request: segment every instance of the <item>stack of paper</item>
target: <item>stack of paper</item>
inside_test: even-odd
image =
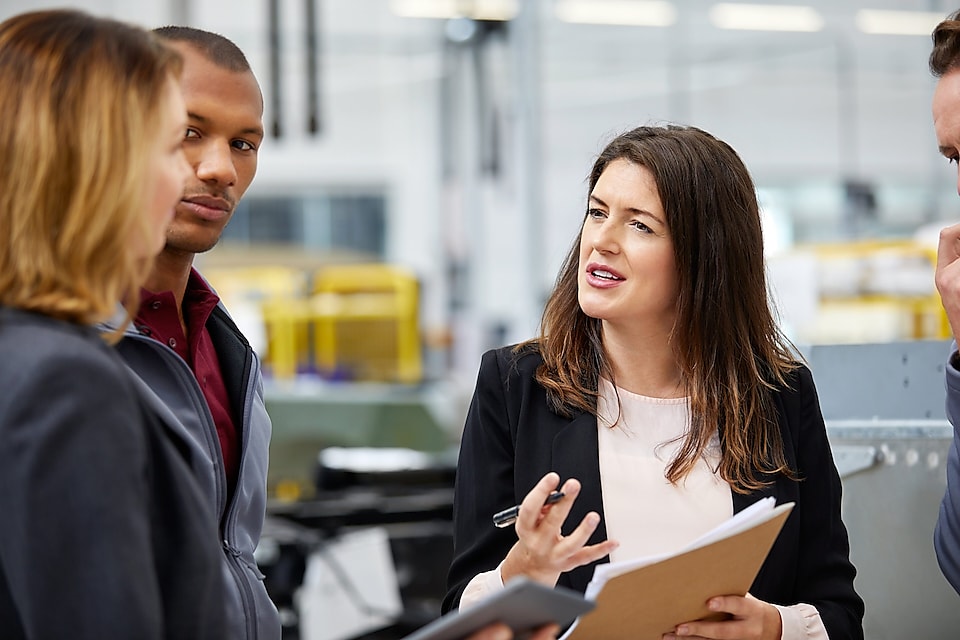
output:
[[[794,505],[790,502],[776,507],[774,498],[768,497],[745,509],[677,552],[644,557],[628,561],[599,565],[584,596],[597,602],[595,610],[578,620],[562,638],[572,640],[649,640],[656,640],[682,622],[720,616],[709,611],[706,605],[707,599],[719,595],[745,595]]]

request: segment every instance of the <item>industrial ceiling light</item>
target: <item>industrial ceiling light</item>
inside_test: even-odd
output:
[[[518,10],[518,0],[390,0],[391,11],[397,16],[415,18],[448,19],[464,17],[482,21],[509,21],[516,17]]]
[[[557,0],[555,7],[555,15],[561,21],[572,23],[664,27],[673,24],[676,20],[676,9],[671,2],[656,0]]]
[[[815,10],[809,6],[719,3],[710,9],[710,20],[717,28],[747,30],[812,32],[821,30],[824,24],[823,17]]]
[[[872,34],[901,35],[914,35],[929,36],[936,25],[946,17],[946,13],[932,12],[909,11],[875,10],[864,9],[857,12],[855,20],[857,26],[863,33]]]

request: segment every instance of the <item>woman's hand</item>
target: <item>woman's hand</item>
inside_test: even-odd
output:
[[[733,616],[729,619],[724,621],[693,621],[683,623],[677,626],[674,633],[665,634],[662,640],[699,640],[703,639],[716,640],[781,640],[782,626],[780,614],[776,607],[748,594],[744,597],[738,596],[720,596],[712,598],[708,601],[708,608],[713,612],[727,612]]]
[[[472,634],[467,640],[510,640],[514,637],[512,631],[507,625],[500,623],[494,623]],[[558,625],[551,624],[540,628],[531,636],[529,636],[529,640],[554,640],[557,636],[559,629]]]
[[[600,522],[600,516],[595,512],[588,513],[572,533],[565,537],[561,534],[561,526],[566,519],[580,490],[580,483],[574,479],[568,479],[560,489],[566,496],[554,505],[543,506],[547,497],[559,482],[559,476],[552,472],[544,476],[522,501],[515,527],[519,540],[510,550],[501,567],[501,577],[504,583],[519,574],[548,586],[554,586],[561,573],[604,557],[619,545],[609,540],[590,546],[584,546]]]

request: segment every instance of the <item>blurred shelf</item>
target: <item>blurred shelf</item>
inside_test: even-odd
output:
[[[303,376],[291,380],[265,381],[265,405],[273,423],[268,480],[269,495],[297,499],[313,495],[318,452],[327,447],[395,447],[435,453],[445,452],[456,446],[457,436],[452,420],[456,400],[450,391],[438,385],[406,385],[367,383],[334,383]]]

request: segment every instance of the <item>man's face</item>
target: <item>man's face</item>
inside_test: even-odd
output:
[[[939,149],[942,155],[956,166],[960,160],[960,69],[953,69],[942,76],[938,82],[935,90],[932,105],[933,121]],[[958,193],[960,193],[960,175],[958,175]]]
[[[211,62],[189,44],[175,41],[172,45],[184,58],[181,87],[187,110],[187,128],[183,143],[183,150],[192,171],[167,233],[166,251],[197,253],[208,251],[216,245],[238,202],[251,183],[256,172],[258,151],[263,138],[263,100],[257,81],[251,71],[235,72],[220,67]]]

